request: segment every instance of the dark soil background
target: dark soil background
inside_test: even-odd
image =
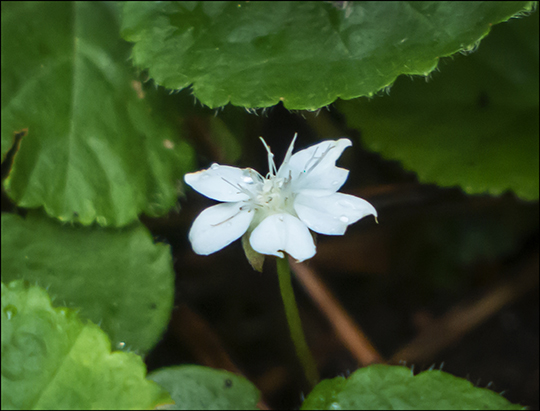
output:
[[[324,121],[353,141],[353,147],[346,150],[338,163],[351,171],[349,179],[340,191],[362,197],[371,202],[379,212],[379,225],[368,217],[351,226],[343,237],[318,236],[317,255],[307,263],[353,318],[383,358],[397,362],[402,359],[418,373],[433,365],[457,376],[469,379],[473,384],[500,392],[511,401],[535,409],[539,408],[539,325],[538,270],[539,223],[538,202],[526,203],[509,193],[499,197],[465,195],[459,188],[443,188],[418,183],[414,174],[403,170],[398,163],[385,160],[363,148],[361,135],[345,128],[339,114],[330,109],[319,113],[291,113],[278,106],[256,116],[252,114],[250,127],[242,138],[242,155],[235,165],[254,168],[263,174],[267,172],[266,154],[257,136],[262,135],[273,150],[278,168],[294,133],[299,133],[295,152],[326,138],[336,138],[310,127]],[[185,198],[180,199],[182,211],[161,219],[144,220],[157,240],[169,242],[173,250],[176,273],[176,303],[171,322],[163,339],[147,357],[149,371],[165,366],[194,363],[240,371],[262,391],[263,406],[275,409],[297,409],[309,389],[297,360],[289,336],[273,261],[267,259],[263,273],[255,272],[248,264],[239,241],[212,255],[204,257],[194,254],[187,239],[189,228],[196,215],[214,202],[188,189]],[[303,286],[293,281],[307,338],[323,378],[347,375],[361,366],[336,335],[330,323]],[[201,117],[190,124],[192,143],[196,146],[200,169],[206,168],[219,157],[220,148],[205,138],[205,120]],[[456,315],[455,333],[438,335],[442,317],[458,308],[464,309]],[[400,350],[426,330],[433,337],[416,345],[416,355],[399,359]],[[473,305],[484,300],[482,320],[470,327],[466,326]],[[514,290],[502,309],[489,301],[497,290]],[[434,349],[431,340],[443,344]]]

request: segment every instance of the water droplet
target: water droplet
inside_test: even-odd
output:
[[[226,225],[226,227],[232,227],[232,223],[231,222],[227,222]]]
[[[252,171],[251,169],[247,169],[243,171],[243,175],[242,179],[243,183],[248,184],[253,184],[254,182],[254,180],[252,176]]]
[[[279,221],[284,221],[284,217],[282,216],[280,216],[278,217]]]
[[[202,179],[207,179],[211,177],[209,176],[211,175],[204,173],[199,177]]]
[[[16,315],[17,315],[18,310],[17,309],[15,306],[10,304],[5,307],[3,311],[6,316],[8,320],[10,320]]]
[[[125,346],[125,342],[120,342],[117,344],[117,348],[119,349],[123,349]]]
[[[219,168],[219,164],[215,163],[213,163],[210,168],[210,169],[215,170]]]
[[[342,408],[338,402],[334,402],[330,404],[329,408],[333,410],[341,410]]]
[[[337,186],[339,183],[339,181],[335,180],[337,181],[333,181],[332,184],[333,186]]]
[[[340,216],[339,220],[344,223],[348,223],[350,221],[348,217],[344,215]]]

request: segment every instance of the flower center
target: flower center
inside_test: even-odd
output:
[[[255,208],[263,210],[266,215],[282,212],[292,212],[292,194],[289,188],[289,179],[279,178],[271,175],[264,180],[259,190],[252,199]]]

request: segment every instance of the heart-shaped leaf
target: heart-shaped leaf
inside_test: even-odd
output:
[[[371,101],[342,101],[335,104],[346,116],[348,125],[361,131],[362,139],[371,150],[378,151],[387,158],[400,160],[405,168],[415,171],[422,182],[449,186],[460,185],[468,194],[487,193],[497,195],[507,190],[514,190],[517,195],[528,200],[539,199],[539,146],[538,15],[512,21],[494,28],[492,34],[482,42],[478,51],[469,56],[460,56],[442,67],[428,83],[420,79],[400,78],[392,88],[389,96],[375,98]]]
[[[21,207],[44,207],[47,213],[63,221],[76,221],[86,225],[96,221],[101,225],[122,226],[136,220],[141,212],[153,216],[162,215],[177,203],[178,187],[184,173],[191,169],[192,151],[161,118],[159,112],[152,111],[128,61],[128,45],[120,39],[115,2],[2,2],[2,63],[1,82],[2,118],[1,133],[3,158],[14,142],[14,134],[22,130],[26,132],[15,156],[10,173],[4,184],[8,195]]]
[[[252,410],[256,408],[260,393],[254,385],[244,378],[229,372],[196,365],[183,365],[185,366],[169,367],[160,369],[152,373],[148,377],[169,391],[176,404],[170,409],[181,410]]]
[[[70,307],[78,309],[82,317],[87,318],[100,325],[109,335],[115,348],[127,348],[141,352],[145,352],[152,348],[159,339],[167,326],[172,308],[174,293],[174,274],[169,246],[154,243],[147,229],[140,223],[121,230],[97,227],[81,227],[64,225],[37,213],[29,213],[25,219],[11,214],[2,214],[1,262],[3,282],[23,279],[47,288],[52,297]]]
[[[315,109],[328,105],[338,98],[347,99],[371,95],[388,86],[401,74],[427,74],[434,70],[440,58],[473,48],[489,31],[491,26],[506,20],[522,10],[532,10],[533,2],[264,2],[125,2],[121,34],[134,44],[132,56],[135,66],[149,70],[149,75],[159,84],[171,89],[182,89],[192,85],[194,95],[203,103],[211,107],[223,106],[230,102],[234,105],[254,108],[271,106],[281,101],[289,109]]]
[[[151,381],[145,379],[146,368],[140,357],[132,353],[120,352],[111,352],[111,345],[105,333],[94,324],[89,322],[83,323],[75,312],[65,307],[53,308],[49,297],[43,288],[29,285],[26,281],[18,280],[5,285],[2,281],[2,331],[2,360],[1,403],[2,409],[147,409],[172,402],[167,392]]]
[[[308,396],[302,406],[303,410],[333,410],[337,409],[350,410],[359,409],[382,410],[445,410],[486,409],[497,410],[524,409],[520,406],[512,404],[503,397],[487,389],[475,387],[468,381],[438,370],[425,371],[415,376],[408,368],[400,366],[373,365],[358,370],[346,378],[340,377],[320,382]]]

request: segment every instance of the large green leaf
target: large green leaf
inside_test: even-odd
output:
[[[475,387],[468,381],[438,370],[426,371],[414,376],[408,368],[400,366],[373,365],[357,370],[348,378],[339,377],[319,383],[308,396],[303,404],[302,409],[326,410],[345,409],[398,410],[411,410],[415,409],[438,410],[490,409],[494,410],[525,409],[521,406],[512,404],[500,395],[487,389]]]
[[[90,322],[83,323],[74,311],[64,307],[53,309],[50,298],[44,290],[20,280],[5,285],[2,281],[2,320],[1,324],[2,346],[1,408],[7,409],[149,409],[171,401],[167,393],[156,384],[145,379],[145,366],[140,357],[132,353],[117,352],[111,353],[111,344],[104,332]]]
[[[192,152],[189,146],[177,138],[172,129],[162,122],[159,112],[153,113],[132,72],[128,59],[129,45],[119,38],[116,3],[94,2],[2,2],[1,50],[2,58],[1,87],[1,132],[3,157],[12,145],[15,132],[26,129],[28,133],[22,140],[5,187],[10,197],[21,207],[44,207],[47,213],[64,221],[78,221],[86,225],[96,221],[102,225],[122,226],[137,219],[142,212],[151,216],[162,215],[177,203],[177,184],[190,166]]]
[[[435,68],[440,57],[451,55],[463,49],[470,49],[489,32],[491,26],[505,20],[524,9],[531,10],[533,2],[335,2],[126,2],[123,13],[122,34],[125,39],[135,43],[132,55],[134,64],[142,68],[148,68],[150,76],[159,84],[171,89],[181,89],[192,85],[195,97],[212,108],[228,104],[249,107],[268,107],[282,101],[288,109],[316,109],[331,103],[339,97],[346,99],[368,96],[389,85],[401,74],[427,74]]]
[[[432,182],[445,186],[460,185],[466,192],[499,194],[510,189],[524,199],[537,199],[539,194],[539,144],[538,15],[512,21],[494,28],[492,34],[481,43],[478,51],[469,56],[461,56],[440,66],[440,73],[435,73],[428,83],[421,79],[400,78],[392,88],[389,97],[339,102],[336,106],[346,115],[349,126],[361,130],[363,140],[370,149],[381,152],[387,158],[400,160],[405,168],[415,171],[422,182]]]
[[[260,394],[256,387],[246,379],[229,372],[196,365],[181,366],[164,368],[151,373],[148,377],[169,391],[176,405],[168,409],[183,410],[255,410]]]
[[[172,309],[174,289],[174,275],[169,247],[162,244],[154,244],[148,230],[141,224],[119,230],[99,227],[77,227],[60,224],[36,213],[30,213],[25,219],[11,214],[2,214],[1,259],[3,282],[18,279],[24,279],[48,289],[53,298],[66,305],[80,310],[80,314],[98,324],[108,333],[115,347],[146,352],[155,345],[166,327]]]

